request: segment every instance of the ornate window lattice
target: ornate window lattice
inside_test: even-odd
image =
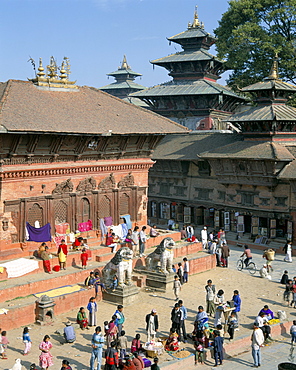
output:
[[[38,203],[34,203],[28,210],[28,214],[27,219],[30,225],[34,226],[35,225],[35,221],[39,221],[40,228],[42,225],[43,227],[43,209]]]
[[[61,201],[57,201],[54,206],[54,216],[55,224],[57,224],[67,222],[67,205],[65,202]]]
[[[88,199],[86,198],[82,198],[82,222],[85,222],[89,220],[90,218],[90,203]]]
[[[120,198],[119,211],[120,215],[129,214],[129,196],[125,193],[123,193]]]
[[[111,201],[107,196],[103,196],[101,200],[100,199],[98,214],[100,219],[101,218],[106,217],[110,217],[111,215]]]

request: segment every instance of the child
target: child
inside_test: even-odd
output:
[[[195,353],[195,365],[199,364],[197,363],[200,362],[203,366],[205,359],[205,355],[204,348],[202,344],[202,343],[195,341],[194,343],[194,347],[196,352]]]
[[[3,348],[2,359],[7,359],[6,354],[7,346],[9,343],[8,338],[6,336],[7,332],[6,331],[2,331],[1,334],[1,343]]]
[[[283,295],[284,301],[285,301],[288,303],[288,307],[290,303],[290,299],[291,293],[293,297],[293,293],[292,291],[293,287],[293,282],[290,278],[286,284],[285,283],[286,287],[285,285],[285,290]],[[291,306],[293,302],[292,300],[291,304]]]
[[[221,324],[218,324],[217,327],[216,327],[219,332],[221,337],[223,338],[224,336],[224,330]]]
[[[172,269],[174,273],[177,273],[177,271],[174,264],[173,266],[172,264]]]
[[[227,331],[230,337],[229,340],[232,341],[234,336],[234,332],[237,327],[238,329],[238,322],[236,317],[236,313],[235,312],[231,312],[231,314],[229,318],[227,323],[228,327]]]
[[[285,270],[283,275],[282,275],[280,283],[284,285],[288,283],[289,279],[288,275],[288,271],[286,270]]]
[[[122,330],[118,339],[118,342],[117,349],[120,350],[120,358],[123,359],[125,358],[128,344],[127,339],[126,335],[125,337],[125,332],[126,331]]]
[[[179,262],[178,265],[177,275],[178,275],[181,285],[183,285],[183,281],[184,271],[182,265],[183,264]]]
[[[71,366],[69,365],[69,361],[65,360],[64,361],[63,359],[62,364],[61,370],[72,370]]]
[[[296,344],[296,320],[293,320],[293,324],[290,329],[291,339],[291,344],[292,346],[295,342]]]
[[[174,278],[173,286],[174,294],[176,298],[175,300],[178,301],[179,299],[179,294],[181,290],[181,283],[180,283],[178,275],[175,275]]]
[[[160,370],[160,369],[158,365],[158,361],[159,361],[157,357],[155,357],[154,360],[154,364],[151,365],[151,370]]]
[[[110,289],[112,289],[112,291],[115,291],[118,285],[118,279],[116,275],[114,275],[113,280],[109,288]]]
[[[99,272],[96,272],[95,274],[95,278],[93,282],[93,284],[95,288],[95,298],[97,298],[99,286],[100,286],[102,291],[105,292],[106,292],[106,289],[104,283],[102,283],[100,279]]]
[[[108,321],[104,321],[104,330],[105,336],[106,336],[109,329],[109,322]]]
[[[86,250],[84,247],[82,250],[81,259],[82,265],[82,269],[86,269],[88,257],[88,253],[87,255]]]
[[[90,289],[93,287],[95,279],[94,272],[90,272],[90,274],[85,280],[84,285]]]
[[[30,353],[31,348],[31,344],[32,344],[29,333],[29,328],[27,327],[26,326],[23,330],[23,342],[25,345],[25,347],[23,355],[28,355],[29,351]]]

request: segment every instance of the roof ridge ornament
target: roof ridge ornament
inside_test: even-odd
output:
[[[121,67],[120,69],[131,69],[131,68],[128,64],[127,62],[126,55],[124,55]]]
[[[193,23],[191,24],[189,21],[188,25],[188,29],[195,28],[200,28],[204,29],[204,24],[202,23],[200,23],[198,16],[198,6],[196,5],[195,7]]]
[[[272,66],[270,70],[270,72],[266,80],[279,80],[278,67],[278,54],[276,51]]]

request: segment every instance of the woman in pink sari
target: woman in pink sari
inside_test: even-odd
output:
[[[50,352],[50,350],[52,347],[52,343],[48,340],[51,338],[47,335],[45,335],[43,341],[40,343],[39,348],[41,351],[41,353],[39,357],[40,364],[39,364],[42,369],[48,369],[48,367],[53,365],[52,356]]]
[[[106,333],[107,341],[107,348],[110,347],[110,343],[115,340],[116,340],[118,331],[118,327],[116,326],[115,321],[118,318],[114,315],[113,315],[111,320],[109,324],[109,327]]]

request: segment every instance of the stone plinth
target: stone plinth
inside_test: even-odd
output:
[[[161,291],[165,292],[169,289],[172,289],[175,274],[174,272],[167,274],[151,271],[146,270],[145,272],[146,278],[146,286]]]
[[[116,291],[111,291],[103,292],[103,300],[108,301],[109,303],[118,305],[120,304],[124,306],[130,305],[132,303],[138,298],[138,294],[140,289],[134,285],[129,285],[131,286],[117,287]]]
[[[55,304],[54,300],[47,296],[48,295],[42,295],[40,299],[36,301],[37,306],[36,308],[37,314],[36,319],[36,323],[41,324],[41,325],[49,321],[53,321],[54,319],[54,308]]]

